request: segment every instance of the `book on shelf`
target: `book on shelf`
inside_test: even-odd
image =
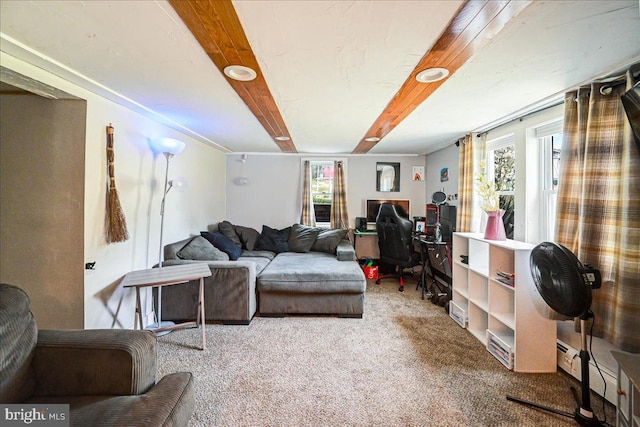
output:
[[[498,276],[494,278],[496,279],[495,280],[505,285],[510,287],[514,287],[514,283],[513,280],[506,279],[502,277]]]
[[[495,279],[500,282],[508,286],[512,287],[514,286],[514,282],[515,274],[507,272],[501,270],[497,270]]]
[[[515,278],[515,274],[499,270],[497,270],[496,273],[497,275],[506,279],[511,279],[511,280]]]

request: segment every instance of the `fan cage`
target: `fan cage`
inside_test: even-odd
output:
[[[531,252],[530,261],[531,272],[535,285],[545,302],[555,311],[562,315],[572,317],[579,317],[583,315],[589,310],[591,303],[591,289],[585,277],[584,267],[571,251],[561,245],[551,242],[544,242],[535,247]]]

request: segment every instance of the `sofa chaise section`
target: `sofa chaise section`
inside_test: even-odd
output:
[[[362,317],[364,309],[364,299],[366,287],[366,281],[359,265],[355,260],[340,260],[338,256],[320,252],[298,253],[287,252],[278,254],[260,274],[257,280],[257,286],[259,297],[260,315],[265,316],[281,316],[287,314],[329,314],[344,317]],[[338,253],[342,252],[344,257],[348,257],[350,244],[345,241],[339,245]]]

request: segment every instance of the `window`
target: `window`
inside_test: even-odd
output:
[[[500,208],[504,211],[503,220],[507,238],[513,239],[514,227],[516,174],[515,165],[515,148],[513,135],[509,135],[492,141],[487,142],[487,172],[489,179],[493,179],[499,194]]]
[[[311,173],[311,190],[312,200],[314,207],[316,222],[321,223],[326,223],[330,222],[331,207],[333,190],[334,161],[314,161],[310,161]]]
[[[500,208],[506,210],[503,218],[507,235],[522,241],[536,244],[545,241],[553,241],[553,233],[556,217],[556,193],[559,188],[559,172],[563,127],[564,104],[559,104],[552,107],[524,117],[488,134],[485,153],[486,171],[488,178],[494,179],[500,194]]]
[[[536,136],[540,144],[542,155],[542,159],[541,166],[542,170],[541,197],[542,239],[546,241],[554,241],[555,237],[555,223],[556,213],[557,193],[559,182],[559,165],[562,149],[563,136],[562,131],[563,120],[560,120],[540,127],[536,129]]]

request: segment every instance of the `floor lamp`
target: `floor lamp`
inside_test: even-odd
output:
[[[178,188],[178,182],[168,181],[169,166],[170,160],[176,155],[182,152],[185,147],[185,143],[176,139],[168,138],[161,138],[163,139],[152,140],[150,144],[153,150],[158,153],[162,153],[165,156],[166,162],[163,197],[162,197],[160,213],[161,217],[160,230],[158,264],[159,268],[163,268],[163,240],[164,214],[165,202],[167,194],[174,185]],[[168,321],[162,321],[162,287],[158,287],[158,298],[157,319],[156,323],[150,325],[145,328],[152,330],[174,325],[174,322]],[[160,336],[168,333],[171,331],[161,331],[156,334]]]

